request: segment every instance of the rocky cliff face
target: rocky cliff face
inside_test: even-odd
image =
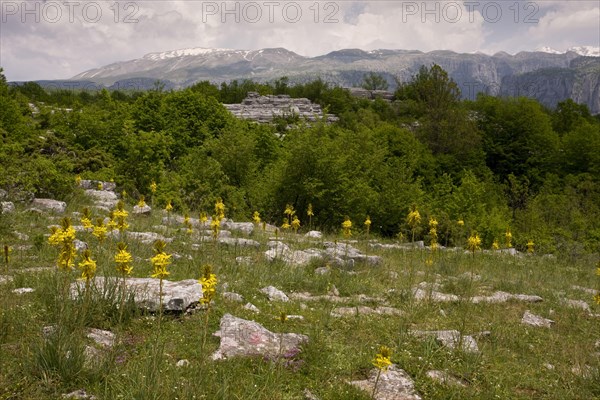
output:
[[[483,92],[495,95],[512,93],[530,95],[551,106],[566,98],[587,104],[594,113],[600,112],[598,104],[600,57],[583,57],[572,51],[561,54],[538,52],[524,52],[513,55],[501,52],[491,56],[483,54],[460,54],[449,51],[436,51],[425,53],[419,51],[387,50],[364,51],[355,49],[342,50],[311,58],[301,56],[285,49],[278,48],[248,51],[219,49],[192,49],[162,53],[152,53],[140,59],[113,64],[77,75],[72,79],[92,81],[106,85],[113,85],[117,82],[125,86],[134,78],[147,78],[151,81],[158,79],[171,82],[177,87],[184,87],[201,80],[206,80],[218,83],[235,79],[252,79],[258,81],[268,81],[287,76],[292,83],[309,81],[320,78],[330,83],[346,87],[359,86],[365,74],[371,72],[381,73],[393,89],[397,79],[402,82],[410,80],[423,65],[430,66],[435,63],[444,68],[460,87],[464,98],[474,99],[478,93]]]

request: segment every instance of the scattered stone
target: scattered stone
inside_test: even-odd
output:
[[[353,316],[362,315],[369,315],[373,314],[380,315],[401,315],[403,314],[402,310],[390,307],[385,307],[383,306],[374,308],[363,306],[358,306],[354,307],[340,307],[332,309],[331,315],[335,317]]]
[[[268,330],[256,322],[235,317],[230,314],[226,314],[221,318],[220,329],[214,335],[221,338],[219,349],[211,356],[215,360],[238,356],[256,356],[271,357],[275,358],[292,352],[297,353],[300,351],[300,345],[308,342],[308,337],[302,334],[290,333],[274,333]]]
[[[7,214],[15,212],[15,207],[13,202],[0,202],[0,214]]]
[[[37,198],[33,200],[32,204],[36,207],[47,210],[59,213],[64,213],[66,209],[66,203],[62,201],[58,201],[53,199],[42,199],[44,198],[37,199]]]
[[[583,310],[589,313],[591,312],[591,309],[587,302],[580,300],[564,299],[563,298],[562,303],[569,307],[574,308],[578,308]]]
[[[592,295],[592,296],[597,294],[600,292],[597,290],[580,286],[576,285],[572,285],[571,288],[575,290],[579,290],[588,294]]]
[[[336,303],[353,302],[357,301],[362,303],[367,302],[383,303],[385,300],[381,298],[376,297],[372,297],[361,294],[351,297],[342,297],[331,295],[313,295],[307,292],[292,292],[289,297],[295,300],[302,301],[320,301],[322,300],[331,302]]]
[[[185,367],[189,366],[190,363],[189,362],[187,359],[180,359],[176,364],[177,367]]]
[[[522,318],[521,323],[524,324],[533,326],[538,327],[545,327],[550,328],[554,324],[554,320],[547,319],[537,315],[533,314],[528,310],[526,310]]]
[[[322,234],[320,231],[312,230],[314,231],[310,231],[305,234],[305,237],[311,238],[315,238],[319,239],[322,238],[323,235]]]
[[[387,371],[383,371],[379,374],[379,370],[375,368],[370,371],[368,379],[359,381],[351,381],[350,384],[357,387],[370,394],[375,390],[375,382],[377,381],[376,393],[372,399],[379,400],[419,400],[423,399],[415,392],[414,382],[405,371],[392,364]]]
[[[12,290],[12,293],[18,294],[19,295],[27,293],[31,293],[35,291],[35,289],[31,288],[19,288]]]
[[[260,290],[261,292],[267,295],[270,301],[277,301],[288,302],[289,300],[288,296],[285,293],[278,289],[272,286],[267,286],[269,287],[265,287]]]
[[[222,295],[223,298],[226,299],[230,301],[239,302],[243,302],[243,296],[237,293],[231,292],[223,292]]]
[[[317,275],[325,275],[329,273],[330,272],[330,268],[326,267],[319,267],[315,269],[314,272]]]
[[[148,205],[147,204],[142,207],[138,206],[140,205],[135,205],[133,208],[132,213],[136,215],[150,215],[151,213],[152,208]]]
[[[514,256],[519,254],[519,252],[514,248],[509,248],[505,249],[501,249],[494,251],[497,253],[502,254],[506,254]]]
[[[25,234],[15,231],[13,233],[17,239],[23,241],[27,241],[29,240],[29,236],[26,234]]]
[[[444,385],[451,386],[466,387],[467,385],[465,381],[454,376],[446,372],[437,370],[429,370],[426,374],[429,378],[439,383]]]
[[[340,296],[340,295],[339,291],[335,285],[332,285],[330,289],[327,294],[333,296]]]
[[[202,287],[198,281],[194,279],[189,279],[180,281],[173,281],[163,280],[163,294],[162,298],[163,310],[168,311],[184,311],[193,304],[197,303],[202,296]],[[153,278],[125,278],[126,289],[133,294],[136,305],[141,308],[151,311],[158,311],[159,307],[160,280]],[[109,289],[117,290],[122,281],[117,278],[112,278],[96,277],[93,282],[96,288],[98,293],[103,293]],[[71,284],[71,297],[76,297],[83,294],[85,287],[85,282],[79,281]]]
[[[380,265],[382,261],[381,257],[377,256],[369,256],[362,253],[357,249],[349,244],[345,243],[324,242],[325,249],[325,254],[330,257],[334,259],[341,260],[353,260],[353,262],[364,262],[370,265]]]
[[[97,344],[105,348],[110,348],[114,346],[116,339],[115,334],[109,331],[93,328],[89,328],[87,335],[88,338],[93,340]]]
[[[459,275],[458,278],[468,280],[477,281],[481,281],[482,277],[480,275],[470,272],[466,272],[464,273]]]
[[[252,257],[248,256],[237,256],[236,259],[236,263],[244,265],[249,265],[253,264],[254,260]]]
[[[127,238],[129,238],[140,241],[141,243],[151,245],[157,240],[161,240],[167,243],[170,243],[174,240],[171,238],[165,237],[155,232],[127,232]],[[108,233],[109,237],[119,238],[120,232],[116,230]]]
[[[88,244],[78,239],[75,239],[73,243],[77,252],[82,252],[88,249]]]
[[[415,288],[413,291],[413,295],[416,301],[422,301],[445,302],[456,302],[460,300],[459,296],[452,294],[448,294],[439,292],[434,290],[430,290],[419,288]]]
[[[3,200],[7,198],[8,194],[6,190],[0,189],[0,200]]]
[[[256,248],[260,247],[260,243],[254,240],[250,239],[240,238],[220,237],[216,240],[222,244],[243,247],[252,247]],[[210,240],[214,238],[205,236],[201,238],[205,241]]]
[[[300,315],[295,315],[291,314],[293,315],[288,315],[285,317],[289,320],[304,320],[304,316]]]
[[[546,363],[543,365],[546,369],[550,370],[554,370],[555,368],[556,367],[552,364]]]
[[[456,349],[461,343],[461,349],[466,352],[475,353],[479,352],[477,343],[473,337],[469,335],[461,335],[459,331],[455,330],[422,331],[417,330],[410,333],[413,335],[420,338],[429,337],[434,337],[439,344],[452,349]]]
[[[303,392],[304,398],[304,400],[319,400],[319,398],[312,393],[308,388],[305,388]]]
[[[474,296],[471,300],[471,302],[476,303],[502,303],[506,302],[510,300],[516,300],[524,302],[531,303],[542,302],[543,298],[539,296],[534,295],[516,294],[507,293],[507,292],[498,291],[489,296]]]
[[[103,191],[114,191],[116,188],[116,183],[114,182],[110,182],[94,180],[87,180],[83,179],[79,182],[79,186],[84,189],[97,189],[100,183]]]
[[[67,399],[71,399],[90,400],[97,400],[97,397],[93,395],[88,395],[86,391],[84,389],[80,389],[67,394],[62,394],[62,398]]]
[[[4,275],[0,275],[0,284],[12,282],[13,281],[13,277],[12,276]]]
[[[255,226],[252,222],[235,222],[229,219],[229,220],[222,221],[221,226],[224,229],[232,230],[241,232],[245,235],[249,235],[253,233]]]
[[[247,303],[243,308],[250,311],[257,313],[260,313],[260,311],[255,305],[251,303]]]

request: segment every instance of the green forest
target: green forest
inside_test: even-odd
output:
[[[217,85],[202,81],[186,89],[165,91],[159,83],[150,91],[102,91],[45,90],[36,83],[9,86],[0,68],[0,186],[12,201],[25,201],[34,196],[66,200],[76,188],[76,178],[114,181],[130,203],[136,203],[141,195],[161,209],[170,201],[177,210],[195,215],[211,209],[218,197],[228,205],[230,218],[249,221],[256,210],[268,222],[281,226],[285,205],[292,204],[307,227],[306,210],[313,205],[312,226],[327,231],[338,231],[346,215],[355,221],[372,220],[371,232],[386,237],[407,237],[411,230],[405,217],[414,206],[426,218],[437,218],[440,245],[459,246],[467,235],[477,231],[487,249],[511,230],[515,247],[522,251],[529,240],[535,242],[536,252],[560,254],[569,257],[600,251],[600,117],[591,115],[587,107],[568,100],[549,110],[533,99],[479,95],[475,101],[461,100],[459,88],[439,66],[423,67],[411,81],[398,87],[392,102],[354,98],[348,91],[319,80],[292,86],[285,77],[269,83],[234,81]],[[236,119],[221,104],[238,103],[251,91],[308,98],[339,118],[335,124],[310,123],[292,117],[267,125]],[[415,231],[415,239],[427,240],[426,223]],[[158,184],[156,194],[150,191],[151,182]]]

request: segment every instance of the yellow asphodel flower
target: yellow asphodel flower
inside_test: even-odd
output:
[[[8,265],[10,261],[10,253],[12,252],[12,248],[10,246],[6,245],[4,245],[4,260],[6,265]]]
[[[594,297],[594,302],[595,300],[596,304],[600,305],[600,294],[596,294]]]
[[[104,222],[102,218],[97,218],[97,223],[94,227],[93,225],[93,230],[92,234],[98,239],[100,243],[102,243],[106,237],[107,231],[107,226],[104,225]]]
[[[351,236],[352,235],[351,231],[352,225],[352,223],[349,217],[345,215],[345,219],[343,223],[342,224],[343,235],[347,238]]]
[[[169,272],[167,271],[167,267],[171,262],[171,255],[165,253],[164,248],[166,247],[166,243],[161,240],[157,240],[154,245],[155,256],[151,258],[151,262],[153,267],[153,272],[151,276],[155,278],[163,279],[169,275]]]
[[[414,209],[408,213],[407,218],[407,223],[414,229],[420,222],[421,221],[421,217],[419,211],[418,211],[415,206]]]
[[[506,233],[505,234],[505,243],[507,248],[511,248],[512,246],[512,234],[510,230],[511,229],[507,229]]]
[[[534,253],[534,248],[535,244],[534,244],[533,240],[530,239],[527,244],[527,249],[528,253]]]
[[[152,193],[154,194],[157,190],[157,185],[155,181],[152,181],[149,187]]]
[[[78,266],[82,273],[82,278],[88,281],[94,278],[96,270],[96,261],[91,258],[91,252],[86,249],[82,255],[83,259],[79,262]]]
[[[433,228],[436,228],[438,226],[438,222],[435,218],[431,217],[429,221],[429,226]]]
[[[307,216],[311,217],[314,216],[313,209],[313,207],[311,203],[309,203],[307,209]]]
[[[255,225],[259,225],[261,221],[260,215],[258,211],[254,211],[253,216],[253,222]]]
[[[220,229],[220,220],[217,216],[213,216],[212,220],[211,221],[211,229],[213,234],[213,238],[216,239],[218,237]]]
[[[366,230],[367,235],[368,235],[370,231],[370,227],[372,223],[370,216],[367,215],[366,220],[365,219],[364,223]]]
[[[173,206],[172,205],[171,200],[168,200],[168,201],[165,207],[165,211],[169,213],[170,212],[173,210]]]
[[[287,204],[285,209],[284,212],[285,215],[289,217],[288,218],[295,214],[294,208],[291,204]]]
[[[481,249],[480,244],[481,246],[481,239],[477,233],[471,235],[468,239],[467,246],[470,251],[474,253],[476,251]]]
[[[225,215],[225,206],[221,198],[219,197],[216,202],[215,205],[215,213],[219,220],[223,219]]]
[[[118,272],[119,272],[123,275],[130,275],[133,269],[131,265],[132,260],[132,256],[127,250],[127,245],[120,241],[117,245],[117,249],[118,251],[114,258],[116,264],[117,264],[116,268]]]
[[[492,244],[492,249],[494,250],[498,250],[500,247],[497,239],[495,239]]]
[[[457,224],[462,227],[463,225],[464,227],[464,220],[461,219],[457,221]]]
[[[297,233],[298,230],[300,226],[300,221],[297,216],[294,216],[292,221],[291,224],[291,228]]]
[[[138,207],[142,208],[146,207],[145,198],[145,196],[143,195],[141,195],[137,205],[138,205]]]
[[[217,279],[216,274],[212,273],[212,266],[206,264],[203,269],[203,275],[199,281],[202,286],[202,297],[200,300],[200,304],[210,304],[215,297],[216,293]]]
[[[283,219],[283,223],[281,227],[282,229],[286,229],[285,230],[290,228],[290,223],[289,225],[288,220],[289,219],[285,218]]]
[[[102,182],[98,182],[97,185],[97,190],[101,191],[103,190],[103,186]]]
[[[205,224],[208,220],[208,218],[206,212],[201,212],[199,216],[199,220],[201,224]]]
[[[381,346],[379,350],[375,357],[372,361],[372,364],[381,371],[387,371],[390,365],[392,365],[391,358],[391,350],[385,346]]]

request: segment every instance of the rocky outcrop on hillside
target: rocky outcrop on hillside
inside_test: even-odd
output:
[[[272,95],[262,96],[255,92],[249,92],[247,97],[243,100],[241,104],[225,104],[224,106],[235,116],[242,119],[247,119],[262,123],[271,123],[277,117],[291,119],[298,117],[299,119],[313,122],[323,118],[329,123],[337,121],[337,117],[331,114],[324,115],[320,106],[305,98],[292,98],[287,95]]]

